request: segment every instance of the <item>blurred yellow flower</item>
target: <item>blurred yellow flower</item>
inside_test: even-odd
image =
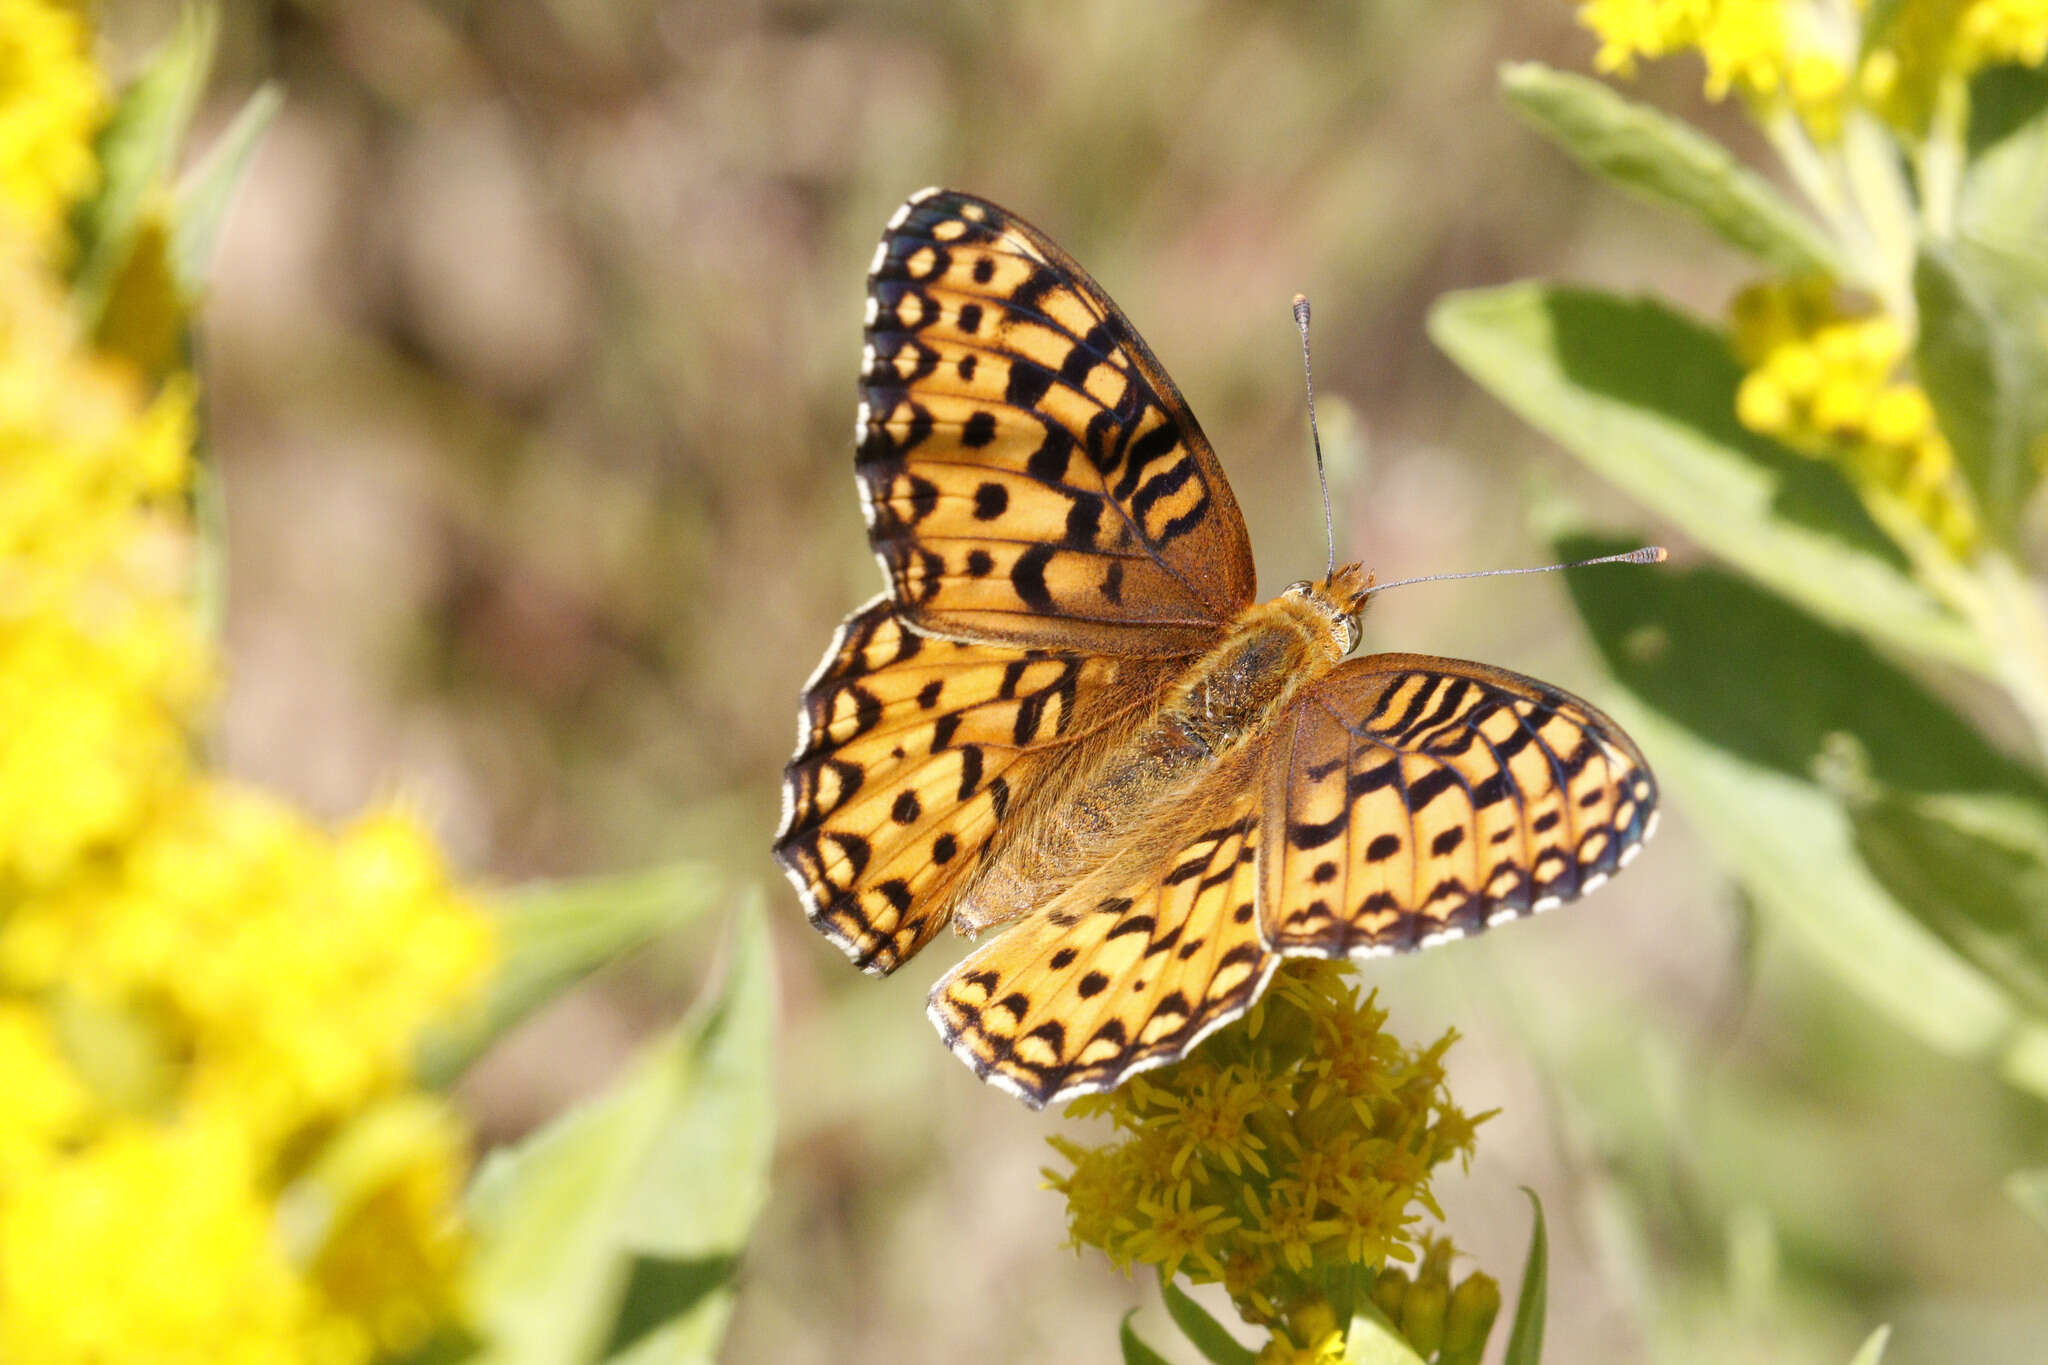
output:
[[[0,221],[44,250],[60,245],[64,212],[96,183],[98,170],[90,142],[108,108],[104,85],[89,56],[91,32],[79,5],[56,0],[0,0]]]
[[[1705,90],[1715,100],[1738,94],[1762,116],[1789,108],[1821,143],[1836,140],[1851,101],[1867,106],[1901,129],[1923,131],[1944,84],[1964,81],[1986,65],[2009,62],[2038,67],[2048,56],[2048,0],[1903,0],[1886,8],[1883,27],[1865,37],[1848,20],[1868,21],[1874,8],[1870,0],[1858,0],[1854,12],[1812,0],[1581,0],[1578,20],[1600,40],[1594,63],[1603,72],[1631,74],[1638,59],[1659,59],[1683,51],[1695,51],[1706,66]]]
[[[105,110],[88,30],[72,6],[0,0],[0,716],[0,1084],[0,1359],[41,1363],[312,1361],[346,1365],[417,1349],[460,1319],[465,1243],[457,1214],[467,1140],[446,1103],[413,1088],[410,1061],[423,1028],[474,996],[494,954],[489,922],[460,891],[416,819],[386,809],[331,835],[274,798],[206,773],[191,743],[220,668],[190,601],[195,538],[190,513],[198,387],[162,340],[185,324],[175,281],[155,265],[123,275],[128,312],[168,325],[84,337],[58,271],[77,248],[61,238],[70,208],[97,180],[90,139]],[[140,232],[135,249],[162,252],[161,230]]]
[[[1737,390],[1736,415],[1743,425],[1806,455],[1835,463],[1863,490],[1899,498],[1955,555],[1968,555],[1979,543],[1979,529],[1969,496],[1955,469],[1953,451],[1937,426],[1926,392],[1900,374],[1909,354],[1908,338],[1895,320],[1882,314],[1848,308],[1825,279],[1761,281],[1738,294],[1729,309],[1732,345],[1747,371]]]
[[[1786,91],[1797,56],[1792,49],[1786,0],[1587,0],[1578,7],[1579,21],[1602,40],[1595,62],[1601,70],[1630,75],[1637,57],[1657,59],[1688,48],[1697,51],[1706,63],[1706,91],[1717,100],[1734,93],[1759,101],[1774,100]]]
[[[2048,3],[2043,0],[1901,0],[1892,10],[1885,28],[1865,54],[1859,72],[1860,94],[1879,114],[1907,132],[1923,131],[1945,84],[1965,81],[1985,66],[2002,63],[2038,66],[2048,57]]]

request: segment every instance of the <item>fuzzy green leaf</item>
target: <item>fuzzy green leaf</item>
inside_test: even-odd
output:
[[[219,26],[219,10],[212,4],[194,4],[182,9],[171,37],[154,53],[137,79],[123,92],[98,140],[97,153],[103,172],[99,190],[76,211],[74,229],[80,252],[74,288],[83,317],[96,321],[115,280],[126,264],[153,197],[169,187],[193,116],[210,73]]]
[[[1162,1295],[1167,1311],[1181,1331],[1203,1356],[1216,1365],[1255,1365],[1256,1354],[1242,1345],[1217,1319],[1169,1280],[1162,1280]]]
[[[1533,1223],[1524,1274],[1517,1300],[1515,1315],[1503,1358],[1503,1365],[1540,1365],[1547,1312],[1547,1229],[1540,1200],[1534,1191],[1523,1187],[1532,1204]]]
[[[265,133],[283,104],[280,86],[267,82],[254,92],[179,189],[176,219],[173,231],[172,262],[177,280],[188,295],[198,293],[205,283],[212,249],[225,214]]]
[[[1130,1323],[1138,1310],[1134,1309],[1124,1315],[1120,1327],[1119,1340],[1124,1365],[1171,1365],[1166,1359],[1142,1340]]]
[[[1960,235],[2011,252],[2027,252],[2048,228],[2048,73],[2036,68],[1997,66],[1981,71],[1971,84],[1968,165],[1957,210]]]
[[[445,1086],[503,1034],[592,971],[659,936],[693,921],[718,902],[724,892],[724,882],[701,863],[680,863],[641,871],[560,882],[528,884],[505,895],[496,923],[504,956],[481,1008],[429,1035],[421,1049],[418,1072],[430,1085]]]
[[[475,1179],[468,1203],[478,1242],[473,1282],[478,1326],[486,1339],[479,1359],[496,1362],[711,1361],[731,1310],[731,1270],[765,1194],[771,1138],[770,1093],[773,993],[765,923],[755,904],[737,918],[732,961],[721,994],[640,1055],[611,1088],[516,1146],[493,1153]]]
[[[2000,1063],[2014,1082],[2039,1091],[2048,1075],[2035,1061],[2042,1041],[2032,1015],[1891,893],[1865,861],[1845,799],[1818,782],[1816,772],[1847,761],[1877,787],[1921,798],[1959,794],[2037,806],[2048,799],[2036,774],[2002,755],[1947,706],[1853,635],[1834,630],[1723,570],[1702,568],[1626,576],[1579,570],[1566,575],[1574,601],[1623,691],[1603,699],[1644,748],[1665,789],[1761,906],[1789,929],[1805,949],[1871,1003],[1936,1050]],[[1621,542],[1572,536],[1553,542],[1562,559],[1602,553]]]
[[[1958,254],[1934,243],[1923,244],[1915,266],[1914,287],[1920,320],[1914,363],[1962,472],[1995,535],[2009,537],[2036,476],[2032,447],[2048,416],[2038,396],[2048,365],[2039,341],[2027,335],[2030,324],[2048,317],[2048,301],[2028,298],[2029,282],[2013,272],[1997,271],[1990,253]]]
[[[1502,88],[1510,104],[1534,127],[1560,145],[1579,162],[1650,202],[1673,207],[1697,220],[1721,238],[1778,271],[1843,278],[1849,273],[1832,240],[1767,182],[1746,168],[1724,146],[1649,106],[1626,99],[1601,82],[1534,63],[1518,63],[1503,68]]]
[[[2006,1189],[2008,1194],[2044,1231],[2048,1231],[2048,1167],[2014,1172],[2007,1178]]]
[[[1656,302],[1526,283],[1441,298],[1429,318],[1432,337],[1470,376],[1612,483],[1685,530],[1706,548],[1830,622],[1852,628],[1879,642],[1995,676],[1996,662],[1983,640],[1917,583],[1892,541],[1874,524],[1840,473],[1743,429],[1733,413],[1741,372],[1721,334]]]
[[[1891,1327],[1887,1324],[1878,1327],[1872,1331],[1852,1358],[1848,1365],[1880,1365],[1889,1341]]]
[[[2003,987],[2023,1007],[2048,1018],[2048,807],[2017,797],[1960,792],[1915,798],[1886,791],[1869,800],[1851,802],[1857,849],[1887,890],[1924,925]]]
[[[1349,1365],[1424,1365],[1423,1359],[1379,1308],[1368,1299],[1361,1299],[1357,1306],[1346,1333],[1344,1360]]]

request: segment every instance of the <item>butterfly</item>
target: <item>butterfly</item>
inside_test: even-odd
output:
[[[887,589],[843,622],[805,688],[774,850],[814,925],[871,974],[894,972],[949,922],[968,935],[1004,929],[938,979],[927,1011],[947,1045],[981,1076],[1035,1107],[1113,1088],[1138,1071],[1172,1061],[1251,1006],[1285,956],[1364,957],[1423,948],[1579,898],[1631,861],[1655,826],[1657,787],[1637,746],[1597,708],[1549,684],[1483,664],[1399,652],[1350,659],[1373,579],[1356,563],[1257,603],[1247,530],[1216,455],[1172,380],[1103,288],[1040,231],[986,199],[928,188],[890,218],[869,273],[854,462],[863,511]]]

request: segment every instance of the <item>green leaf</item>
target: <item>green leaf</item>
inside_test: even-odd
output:
[[[2048,72],[2038,67],[1995,65],[1983,68],[1970,79],[1969,99],[1968,156],[1978,162],[2010,143],[2013,138],[2027,135],[2048,123]]]
[[[1515,1315],[1503,1358],[1503,1365],[1540,1365],[1547,1310],[1547,1229],[1540,1200],[1532,1189],[1522,1187],[1531,1202],[1534,1216],[1525,1270],[1517,1300]]]
[[[1688,532],[1698,543],[1827,620],[1899,649],[1938,658],[1995,677],[1998,662],[1982,640],[1913,579],[1895,545],[1871,520],[1837,471],[1744,430],[1733,415],[1740,370],[1720,334],[1655,302],[1526,283],[1440,299],[1429,319],[1432,338],[1472,377],[1612,483]]]
[[[1359,1301],[1346,1333],[1344,1360],[1349,1365],[1425,1365],[1424,1360],[1381,1310],[1367,1298]]]
[[[589,973],[654,938],[693,921],[718,902],[725,889],[722,880],[701,863],[679,863],[635,872],[553,883],[532,883],[508,894],[496,922],[504,956],[481,1009],[431,1034],[422,1046],[417,1070],[428,1085],[445,1086],[506,1031]]]
[[[2008,1194],[2044,1231],[2048,1231],[2048,1167],[2014,1172],[2008,1177],[2005,1186]]]
[[[83,316],[96,322],[112,285],[125,266],[154,197],[170,185],[177,161],[210,70],[219,27],[219,12],[213,4],[191,4],[182,9],[171,37],[153,54],[137,79],[123,92],[97,143],[102,179],[97,192],[78,208],[73,225],[81,253],[73,287]]]
[[[1661,783],[1752,896],[1815,958],[1878,1009],[1938,1051],[2000,1063],[2014,1083],[2039,1091],[2048,1085],[2048,1068],[2039,1065],[2040,1031],[2005,991],[1900,903],[1865,863],[1844,800],[1817,782],[1815,771],[1853,752],[1855,765],[1879,786],[1923,798],[1967,793],[2037,804],[2048,798],[2036,774],[2005,757],[1954,712],[1857,638],[1830,628],[1723,570],[1702,568],[1623,576],[1582,570],[1566,574],[1576,604],[1623,692],[1602,698],[1647,752]],[[1562,559],[1596,554],[1621,542],[1564,536],[1553,542]]]
[[[205,284],[212,248],[223,218],[263,136],[282,105],[281,87],[270,81],[256,90],[180,187],[171,256],[177,280],[188,295],[197,294]]]
[[[1900,904],[2030,1011],[2048,1018],[2048,807],[2010,796],[1958,793],[1917,798],[1886,792],[1851,804],[1857,850]]]
[[[712,1361],[731,1308],[733,1266],[765,1195],[772,1135],[770,1115],[772,995],[766,928],[757,903],[737,917],[731,962],[721,994],[641,1054],[609,1089],[513,1148],[492,1153],[474,1183],[468,1204],[478,1241],[472,1284],[484,1360],[572,1365],[595,1361]]]
[[[1162,1279],[1162,1294],[1168,1313],[1187,1338],[1205,1358],[1217,1365],[1255,1365],[1256,1354],[1244,1346],[1213,1316],[1169,1280]]]
[[[1920,320],[1914,363],[1963,473],[1994,534],[2009,539],[2036,476],[2032,446],[2042,430],[2038,383],[2048,375],[2039,343],[2026,335],[2026,281],[1993,269],[1989,256],[1963,257],[1935,243],[1923,243],[1916,263],[1913,282]],[[2038,303],[2032,313],[2048,314]]]
[[[1124,1315],[1121,1323],[1119,1338],[1124,1365],[1171,1365],[1166,1359],[1139,1338],[1130,1322],[1138,1310],[1134,1309]]]
[[[637,1249],[671,1259],[702,1259],[733,1254],[741,1247],[768,1194],[768,1162],[773,1146],[772,1078],[774,990],[767,932],[758,894],[752,894],[737,922],[736,949],[724,993],[693,1018],[691,1091],[648,1150],[639,1183],[621,1226]]]
[[[1891,1329],[1888,1325],[1881,1325],[1872,1331],[1852,1358],[1849,1365],[1880,1365],[1888,1344]]]
[[[1629,101],[1601,82],[1534,63],[1518,63],[1503,68],[1502,88],[1511,105],[1534,127],[1560,145],[1579,162],[1643,198],[1687,213],[1732,245],[1782,272],[1846,278],[1850,273],[1832,239],[1760,177],[1747,169],[1722,145],[1647,105]]]
[[[2048,224],[2048,73],[2036,68],[1998,66],[1985,69],[1971,83],[1968,163],[1958,207],[1958,230],[1965,237],[2016,253],[2034,250]]]

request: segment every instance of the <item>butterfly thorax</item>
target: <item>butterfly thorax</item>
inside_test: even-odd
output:
[[[954,910],[961,931],[974,934],[1037,908],[1128,850],[1134,835],[1267,728],[1301,689],[1340,663],[1356,641],[1356,601],[1348,586],[1297,584],[1279,597],[1246,609],[1219,643],[1187,667],[1162,693],[1155,709],[1082,767],[1061,798],[1046,807],[1027,836],[1012,838],[1003,856],[991,860]],[[1347,569],[1335,577],[1355,586],[1363,577]]]

